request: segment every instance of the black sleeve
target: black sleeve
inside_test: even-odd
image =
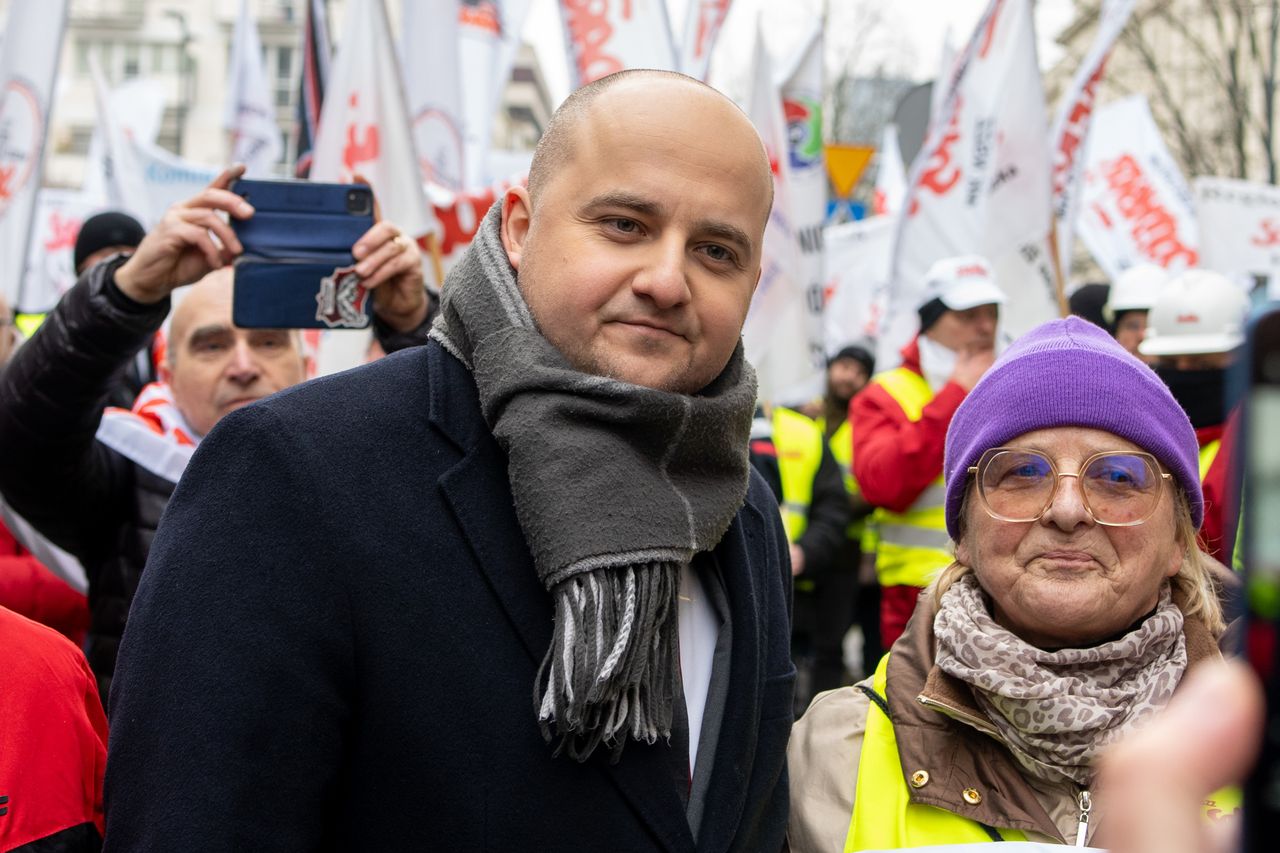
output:
[[[385,353],[389,354],[402,349],[426,344],[431,326],[439,310],[440,299],[438,293],[428,286],[426,292],[428,307],[426,316],[422,324],[408,332],[397,332],[375,314],[373,321],[374,335]]]
[[[21,346],[0,376],[0,491],[12,507],[54,543],[80,557],[110,536],[128,503],[119,497],[132,488],[130,463],[95,440],[104,407],[121,370],[159,328],[169,310],[169,299],[147,306],[127,298],[113,283],[114,270],[124,261],[123,257],[92,267],[63,298],[30,340]]]
[[[334,502],[317,482],[324,469],[304,432],[286,427],[268,406],[258,405],[226,415],[201,443],[172,498],[153,545],[132,608],[111,691],[111,739],[106,781],[106,851],[312,851],[331,848],[324,829],[342,805],[337,781],[343,764],[344,731],[351,725],[354,643],[346,581],[328,558],[326,544],[345,534]]]
[[[840,468],[824,442],[820,462],[814,477],[812,494],[806,529],[798,542],[805,555],[805,575],[814,575],[829,569],[837,559],[846,539],[846,530],[851,521],[851,514]]]

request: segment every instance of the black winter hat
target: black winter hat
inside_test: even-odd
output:
[[[74,252],[74,265],[77,272],[88,257],[102,249],[117,246],[137,247],[145,236],[145,230],[137,220],[125,213],[116,211],[106,211],[90,217],[82,224],[75,243]]]
[[[829,367],[837,361],[846,358],[855,360],[862,364],[868,376],[873,375],[875,362],[873,354],[865,348],[857,345],[849,345],[842,348],[828,359],[827,366]]]

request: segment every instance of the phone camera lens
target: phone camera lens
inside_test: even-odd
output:
[[[348,190],[346,197],[346,206],[348,213],[355,215],[368,215],[371,211],[371,196],[367,191],[359,190]]]

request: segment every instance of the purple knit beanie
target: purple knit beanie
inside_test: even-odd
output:
[[[948,533],[956,539],[968,471],[985,451],[1033,430],[1062,426],[1080,426],[1108,431],[1127,440],[1155,456],[1173,474],[1187,495],[1195,528],[1199,529],[1203,518],[1203,500],[1199,476],[1197,437],[1186,415],[1154,371],[1126,351],[1103,330],[1075,316],[1043,324],[1016,340],[974,387],[956,411],[948,429],[945,448],[946,518]]]

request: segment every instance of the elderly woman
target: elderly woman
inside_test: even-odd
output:
[[[1189,666],[1216,657],[1224,626],[1218,591],[1233,578],[1199,551],[1195,537],[1203,515],[1195,435],[1186,416],[1155,374],[1101,330],[1075,317],[1043,325],[1012,344],[954,414],[946,440],[946,518],[956,558],[922,597],[907,629],[868,681],[818,696],[793,732],[789,754],[792,802],[789,842],[792,851],[850,851],[1004,839],[1105,846],[1108,791],[1094,789],[1095,762],[1101,750],[1166,705]]]

